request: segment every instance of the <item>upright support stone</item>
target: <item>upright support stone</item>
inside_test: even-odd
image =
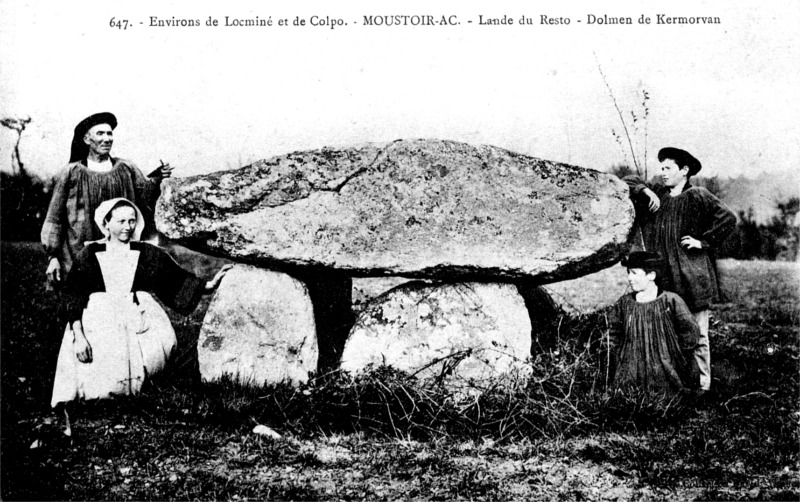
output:
[[[529,370],[526,361],[529,356],[531,327],[523,300],[513,285],[492,283],[455,283],[435,285],[408,283],[392,290],[368,304],[358,317],[345,346],[341,366],[343,370],[358,373],[371,366],[387,365],[423,378],[443,378],[446,385],[459,391],[480,388],[502,376],[526,377]]]
[[[515,285],[524,302],[531,324],[531,354],[552,348],[556,345],[561,330],[565,331],[569,328],[564,324],[568,317],[558,304],[543,287],[530,280],[516,280]]]
[[[299,281],[286,274],[244,265],[236,265],[225,276],[210,304],[202,325],[198,341],[198,359],[201,377],[205,381],[217,380],[225,376],[253,385],[277,384],[286,381],[296,384],[308,381],[309,374],[317,369],[318,349],[314,318],[314,309],[306,287]]]
[[[354,317],[352,309],[352,278],[348,275],[337,270],[316,268],[297,272],[296,276],[305,283],[312,303],[317,334],[319,353],[318,372],[323,373],[336,369],[339,363],[346,340],[354,321]]]

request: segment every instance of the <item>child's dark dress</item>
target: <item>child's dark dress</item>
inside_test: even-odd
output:
[[[637,302],[633,293],[621,297],[615,307],[616,327],[621,328],[623,339],[618,354],[614,383],[616,388],[623,389],[636,388],[652,392],[674,393],[686,388],[695,388],[699,380],[697,364],[693,355],[699,335],[699,327],[684,301],[675,293],[663,292],[654,300],[642,303]]]

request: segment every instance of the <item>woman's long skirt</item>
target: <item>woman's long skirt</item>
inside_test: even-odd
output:
[[[142,292],[123,294],[95,293],[91,295],[82,317],[83,329],[92,350],[92,362],[83,363],[78,360],[74,348],[74,337],[68,324],[65,331],[58,359],[51,405],[78,399],[101,399],[114,395],[137,394],[146,378],[163,369],[178,342],[168,316],[150,294]]]

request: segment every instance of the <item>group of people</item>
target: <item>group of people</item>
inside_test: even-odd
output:
[[[110,155],[117,118],[108,112],[89,116],[75,127],[69,164],[58,174],[41,236],[48,257],[46,271],[49,286],[60,286],[67,324],[59,354],[51,403],[55,408],[78,399],[93,399],[138,392],[147,377],[163,368],[176,345],[176,336],[167,316],[152,295],[181,313],[192,312],[203,293],[216,289],[229,267],[225,266],[208,282],[181,268],[166,252],[141,240],[145,232],[153,234],[153,213],[162,180],[171,176],[172,168],[164,163],[147,177],[131,162]],[[702,168],[699,161],[686,151],[666,147],[658,153],[663,183],[653,185],[635,176],[626,178],[632,198],[642,209],[637,216],[641,247],[623,260],[632,292],[619,300],[614,310],[623,335],[615,375],[616,386],[672,392],[687,389],[709,390],[711,381],[708,335],[709,305],[719,295],[713,251],[733,229],[736,217],[708,190],[690,185],[690,179]],[[65,405],[66,429],[70,433],[69,418]]]
[[[47,256],[46,276],[50,287],[59,289],[66,325],[58,357],[51,403],[53,407],[63,407],[65,418],[65,434],[72,435],[67,404],[79,399],[101,399],[113,395],[138,393],[147,377],[163,369],[177,343],[176,335],[167,315],[153,297],[179,312],[188,314],[196,307],[202,295],[217,288],[230,266],[223,266],[211,280],[206,281],[183,269],[164,250],[141,240],[148,224],[152,227],[153,210],[160,191],[160,182],[171,175],[171,166],[162,163],[148,178],[131,162],[110,156],[117,119],[112,113],[99,113],[83,119],[75,128],[69,164],[58,174],[41,236]]]
[[[637,210],[637,250],[629,255],[621,264],[627,268],[628,281],[633,293],[624,296],[615,304],[616,324],[623,334],[615,375],[615,385],[619,388],[633,387],[651,391],[674,392],[684,390],[695,390],[699,396],[711,389],[711,372],[709,334],[709,307],[719,296],[719,284],[713,250],[723,243],[735,228],[736,218],[727,206],[705,188],[692,186],[689,180],[701,170],[701,164],[690,152],[670,147],[661,149],[658,154],[662,183],[651,184],[636,176],[625,177]]]

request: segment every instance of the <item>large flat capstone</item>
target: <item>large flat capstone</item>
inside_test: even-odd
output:
[[[298,152],[263,160],[241,169],[165,181],[155,213],[158,230],[192,248],[255,264],[328,267],[347,271],[355,276],[399,275],[411,277],[495,279],[529,277],[545,282],[582,276],[617,261],[634,219],[627,186],[612,175],[540,159],[489,146],[477,146],[442,140],[399,140],[392,143]]]

